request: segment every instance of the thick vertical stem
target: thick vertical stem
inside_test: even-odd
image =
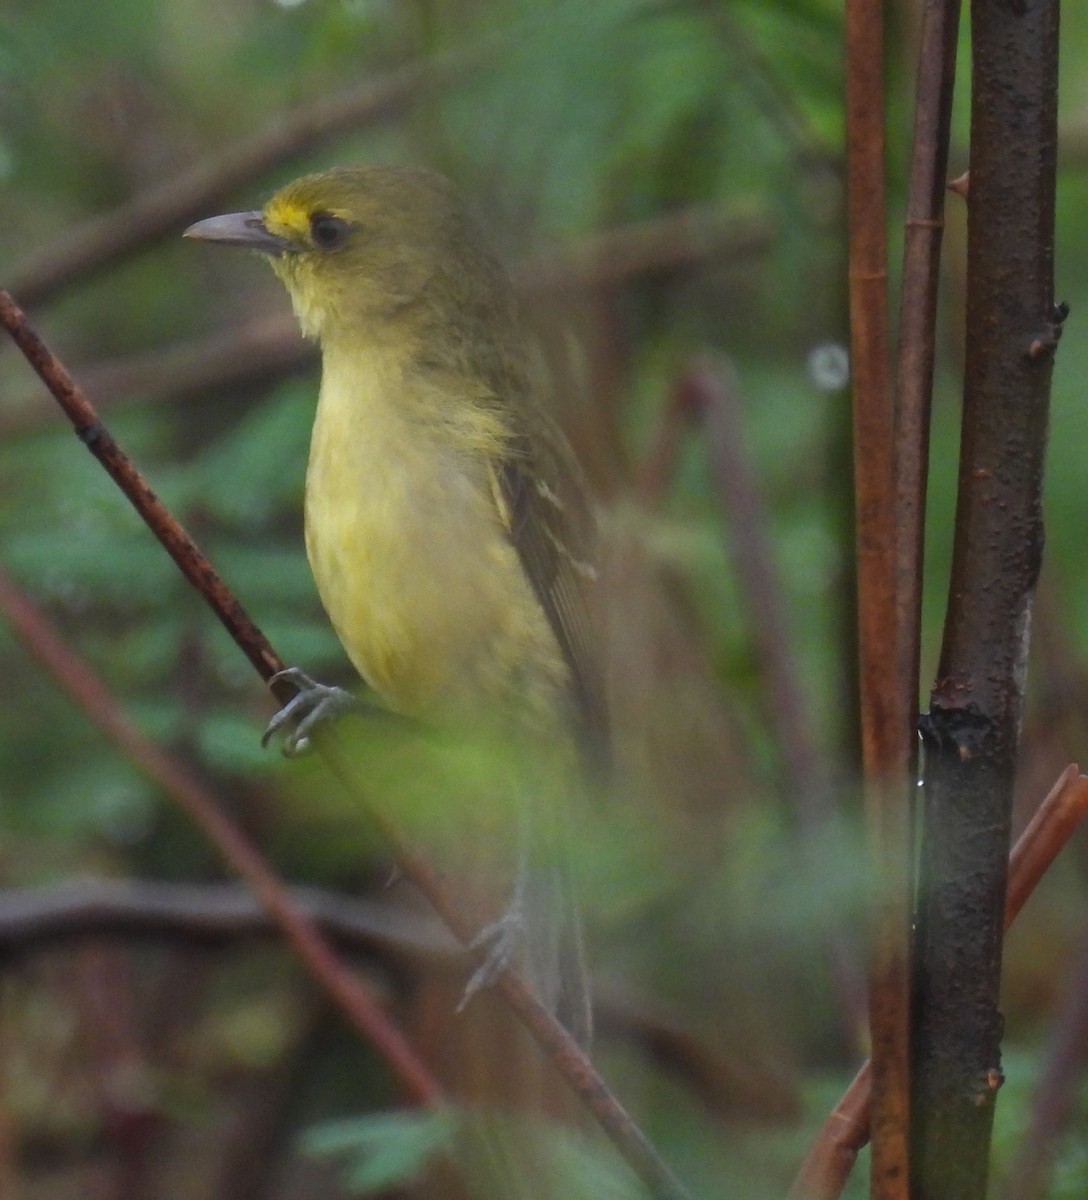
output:
[[[984,1200],[989,1147],[1000,1068],[1001,1018],[997,1008],[1010,815],[1032,593],[1042,554],[1041,492],[1052,356],[1061,324],[1052,295],[1058,0],[972,0],[973,79],[968,248],[967,345],[957,520],[945,637],[926,732],[926,792],[916,950],[916,1000],[912,1144],[915,1196],[920,1200]]]

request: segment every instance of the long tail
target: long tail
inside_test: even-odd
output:
[[[585,1050],[592,1039],[592,1006],[572,850],[569,813],[558,812],[552,796],[545,812],[538,796],[528,798],[523,811],[516,895],[524,915],[525,927],[523,968],[530,987]]]
[[[592,1038],[592,1005],[579,910],[571,865],[567,859],[548,864],[531,864],[527,869],[527,878],[518,884],[523,889],[526,930],[524,970],[529,984],[537,995],[584,1049],[588,1049]]]

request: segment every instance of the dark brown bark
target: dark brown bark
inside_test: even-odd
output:
[[[968,245],[967,348],[958,504],[948,611],[942,653],[926,723],[925,805],[917,931],[912,1123],[913,1195],[920,1200],[981,1200],[985,1196],[990,1135],[1000,1072],[1001,1017],[997,1009],[1010,818],[1031,599],[1042,555],[1041,489],[1052,357],[1061,323],[1052,301],[1058,6],[1055,0],[974,0],[972,7],[973,82]]]

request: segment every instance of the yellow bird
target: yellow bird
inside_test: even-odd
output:
[[[603,744],[604,717],[595,654],[593,525],[583,480],[569,445],[542,407],[530,380],[527,340],[511,285],[453,186],[437,173],[401,167],[367,166],[311,174],[285,186],[259,211],[214,217],[191,226],[185,236],[260,250],[285,285],[304,334],[321,342],[322,377],[306,481],[305,531],[308,556],[323,604],[352,664],[390,709],[445,730],[479,730],[527,750],[523,778],[527,852],[511,908],[477,984],[515,958],[540,994],[585,1040],[589,1018],[576,922],[562,881],[543,886],[532,879],[532,841],[557,825],[555,814],[534,811],[533,801],[555,805],[555,794],[533,797],[533,761],[583,761]],[[291,727],[285,751],[304,750],[314,724],[340,705],[343,695],[292,671],[300,692],[269,728]]]

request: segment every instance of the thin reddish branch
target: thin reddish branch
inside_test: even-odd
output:
[[[103,425],[93,405],[27,321],[26,316],[6,291],[0,289],[0,321],[61,407],[80,438],[113,479],[178,566],[185,578],[198,590],[265,681],[285,666],[188,534],[173,517],[146,480]],[[275,693],[282,703],[291,698],[295,689],[277,685]]]
[[[870,966],[870,1014],[874,1083],[871,1195],[876,1200],[906,1200],[909,1191],[910,997],[909,987],[911,822],[908,777],[916,705],[898,671],[895,583],[896,535],[892,396],[889,376],[882,6],[878,0],[846,0],[846,100],[850,318],[853,391],[860,698],[863,768],[873,887]]]
[[[494,984],[544,1052],[596,1118],[622,1155],[650,1187],[654,1196],[682,1200],[687,1194],[660,1157],[642,1130],[614,1096],[584,1051],[548,1010],[537,999],[518,974],[508,969],[497,977]],[[360,783],[349,745],[337,728],[323,731],[318,743],[323,758],[342,785],[366,807],[389,843],[401,869],[416,884],[458,939],[467,944],[474,940],[480,925],[460,907],[440,873],[410,844],[397,822],[379,808],[371,804]]]
[[[897,523],[896,562],[896,598],[900,639],[897,674],[903,681],[912,709],[918,705],[920,666],[921,610],[925,512],[940,251],[943,231],[949,139],[960,6],[960,0],[936,0],[923,6],[914,119],[914,137],[907,199],[896,383],[895,443]],[[912,737],[912,774],[916,739]]]
[[[7,292],[0,288],[0,321],[76,427],[77,432],[125,493],[192,585],[199,591],[262,677],[267,680],[282,661],[202,554],[101,423],[92,404],[28,322],[25,315]],[[686,1192],[633,1119],[614,1096],[581,1048],[515,973],[508,970],[499,976],[494,985],[568,1083],[598,1120],[614,1145],[657,1197],[683,1198]],[[405,875],[412,880],[459,939],[468,944],[479,928],[459,907],[441,876],[410,844],[394,821],[371,802],[358,769],[337,729],[315,740],[326,762],[353,798],[367,809],[384,832]],[[281,687],[275,693],[283,700],[288,689]]]
[[[1076,763],[1066,767],[1037,809],[1012,850],[1009,860],[1009,880],[1004,921],[1006,930],[1017,917],[1032,892],[1088,811],[1088,777],[1079,774]],[[871,1110],[871,1066],[867,1060],[827,1120],[810,1149],[789,1192],[788,1200],[835,1200],[840,1195],[859,1152],[869,1138]]]
[[[290,893],[266,860],[223,811],[211,793],[175,759],[139,731],[127,719],[110,692],[85,661],[72,650],[6,572],[0,569],[0,607],[18,638],[105,736],[147,777],[156,783],[196,824],[232,869],[245,879],[309,971],[351,1023],[388,1060],[410,1096],[419,1103],[435,1104],[441,1100],[441,1088],[372,994],[340,960],[312,920],[293,903]]]
[[[1004,929],[1008,929],[1088,809],[1088,777],[1078,774],[1078,766],[1071,763],[1059,777],[1032,817],[1012,849],[1009,860],[1009,877],[1004,916]]]
[[[872,1109],[872,1079],[871,1060],[866,1060],[835,1107],[825,1120],[820,1132],[810,1148],[788,1193],[787,1200],[837,1200],[846,1184],[860,1151],[869,1140]]]

